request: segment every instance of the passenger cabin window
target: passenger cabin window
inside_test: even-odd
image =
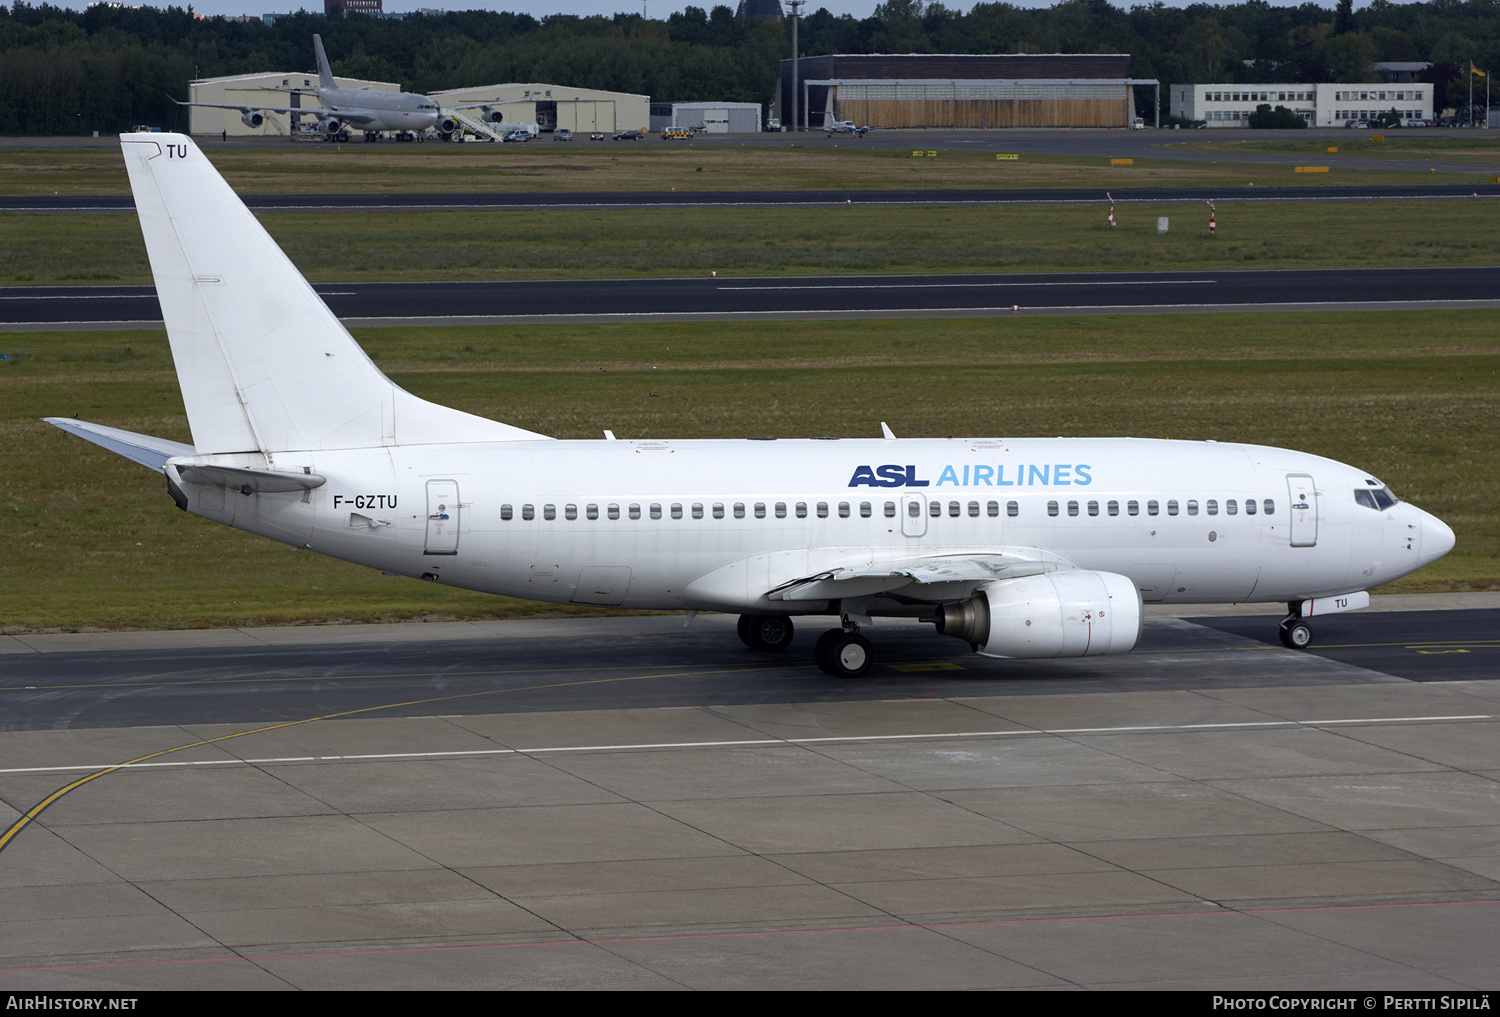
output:
[[[1257,502],[1253,499],[1246,499],[1245,504],[1245,511],[1247,515],[1255,515],[1257,512]]]
[[[967,509],[969,517],[980,517],[980,503],[977,501],[972,501],[968,503]]]
[[[513,510],[511,504],[502,504],[500,508],[500,518],[505,521],[510,521],[513,517]]]
[[[683,507],[681,503],[673,503],[670,507],[670,514],[672,519],[683,519]]]
[[[1179,514],[1179,504],[1175,499],[1167,501],[1167,514],[1170,516],[1175,516]]]
[[[1118,516],[1119,512],[1119,503],[1115,500],[1110,500],[1107,504],[1106,508],[1109,516]]]
[[[545,504],[543,507],[543,518],[546,520],[555,520],[556,516],[556,507],[552,504]]]
[[[1216,516],[1218,513],[1218,502],[1214,499],[1208,499],[1206,502],[1206,514],[1210,516]]]
[[[797,518],[806,518],[808,513],[807,504],[803,502],[798,502],[795,506],[795,514]]]
[[[654,520],[658,520],[662,518],[662,507],[660,503],[652,503],[649,507],[650,518]]]
[[[753,509],[755,518],[762,519],[766,517],[766,503],[755,503]]]
[[[1225,511],[1226,515],[1236,515],[1238,511],[1238,504],[1236,499],[1227,499],[1225,503]]]
[[[777,502],[774,507],[775,515],[777,519],[787,518],[787,505],[783,502]]]
[[[897,510],[896,503],[892,501],[888,501],[884,503],[884,515],[888,518],[895,518],[897,514]]]
[[[1076,501],[1070,500],[1067,505],[1068,515],[1071,517],[1075,517],[1079,515],[1079,503]]]
[[[921,514],[921,504],[914,500],[908,503],[908,515],[912,518],[919,518]]]
[[[829,510],[828,503],[824,502],[818,502],[816,505],[816,513],[818,518],[827,518],[829,514]]]
[[[850,503],[846,502],[840,502],[838,505],[838,514],[840,518],[849,518],[851,511]]]
[[[701,503],[693,503],[691,507],[691,514],[693,519],[700,519],[704,518],[704,505]]]
[[[599,508],[597,504],[591,503],[586,506],[586,517],[590,520],[597,520],[599,517]]]
[[[1151,516],[1155,516],[1159,514],[1159,504],[1155,499],[1147,501],[1147,513]]]
[[[1019,513],[1019,509],[1018,502],[1014,501],[1007,501],[1007,515],[1010,517],[1017,517]]]
[[[533,520],[535,516],[534,506],[530,504],[522,504],[522,519],[528,521]]]
[[[940,502],[936,501],[931,501],[929,504],[929,516],[935,518],[940,517],[942,513],[942,506]]]
[[[628,506],[628,514],[630,519],[635,520],[639,520],[641,517],[641,506],[637,503],[633,503]]]
[[[735,519],[743,519],[746,515],[746,508],[744,503],[734,503],[733,508],[733,514]]]
[[[1190,516],[1196,516],[1199,510],[1199,506],[1197,500],[1188,500],[1186,504],[1187,514]]]
[[[956,518],[961,515],[961,508],[960,503],[956,501],[953,501],[948,504],[948,516]]]
[[[860,502],[860,516],[863,518],[870,518],[873,513],[873,508],[871,502]]]
[[[1264,499],[1262,505],[1264,514],[1269,515],[1273,515],[1275,511],[1275,502],[1271,499]]]
[[[576,504],[567,504],[564,508],[564,515],[567,520],[576,520],[578,516],[578,510]]]
[[[1099,514],[1099,502],[1090,500],[1087,504],[1088,515],[1097,517]]]
[[[1055,501],[1049,501],[1047,507],[1048,515],[1052,517],[1058,516],[1059,512],[1059,503]]]
[[[608,505],[607,513],[609,520],[616,520],[620,519],[620,505],[612,503]]]
[[[1132,500],[1127,502],[1127,513],[1131,516],[1135,516],[1139,514],[1139,502]]]
[[[721,519],[725,517],[725,507],[723,503],[713,503],[712,513],[714,519]]]
[[[986,512],[989,517],[995,518],[999,516],[1000,507],[998,501],[988,501],[986,507]]]

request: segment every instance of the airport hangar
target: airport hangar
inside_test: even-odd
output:
[[[507,122],[538,124],[544,132],[560,127],[585,132],[648,128],[650,101],[649,96],[538,83],[508,83],[428,93],[441,105],[496,101]],[[318,83],[315,73],[264,72],[191,81],[191,101],[242,106],[271,105],[317,109],[322,106],[314,94],[287,94],[290,89],[312,90]],[[190,112],[190,135],[212,135],[286,137],[291,135],[290,114],[266,113],[261,128],[248,126],[236,110],[193,107]],[[400,92],[399,83],[339,78],[340,87]],[[467,122],[479,123],[477,111],[469,111],[459,118]]]
[[[1150,86],[1159,93],[1158,80],[1128,78],[1129,54],[1020,54],[993,55],[895,54],[817,56],[800,58],[794,74],[793,60],[782,60],[776,115],[789,125],[795,99],[796,119],[803,129],[821,129],[833,121],[848,121],[875,128],[948,128],[1129,127],[1134,120],[1136,86]]]

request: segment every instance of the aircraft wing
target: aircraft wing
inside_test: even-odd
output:
[[[268,105],[218,104],[187,101],[172,100],[178,105],[233,110],[243,113],[260,112],[297,113],[308,114],[321,117],[329,115],[329,111],[321,109],[282,107]],[[340,119],[349,119],[341,115]]]
[[[786,601],[842,599],[884,593],[894,593],[913,600],[948,599],[969,593],[981,583],[1078,568],[1071,560],[1039,548],[1007,548],[993,553],[942,555],[871,562],[851,567],[837,567],[782,583],[766,593],[767,599]]]

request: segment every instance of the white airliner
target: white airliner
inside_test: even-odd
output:
[[[246,126],[258,128],[264,124],[264,112],[312,115],[318,119],[320,132],[328,139],[347,139],[350,128],[364,132],[367,142],[383,132],[421,134],[435,126],[444,137],[462,138],[461,125],[450,116],[444,115],[441,108],[433,99],[421,94],[383,92],[367,88],[353,89],[339,87],[333,76],[320,36],[313,35],[320,84],[311,91],[323,108],[222,104],[178,101],[178,105],[237,110]],[[489,112],[489,103],[449,107],[455,109],[484,108]]]
[[[1127,653],[1140,637],[1144,602],[1286,602],[1290,610],[1280,629],[1288,646],[1309,645],[1309,616],[1365,606],[1370,588],[1416,570],[1454,547],[1453,530],[1359,469],[1300,452],[1250,445],[1131,439],[894,439],[811,439],[562,441],[424,401],[393,385],[369,359],[188,137],[168,134],[126,134],[122,146],[190,424],[192,446],[69,419],[49,422],[163,473],[173,499],[187,512],[331,557],[452,586],[548,602],[738,613],[747,646],[776,651],[791,642],[793,616],[831,616],[839,621],[817,640],[816,661],[831,674],[854,678],[869,669],[873,650],[863,630],[881,615],[923,618],[985,655],[1009,659]]]

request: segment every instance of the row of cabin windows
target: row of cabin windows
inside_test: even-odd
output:
[[[756,502],[748,508],[755,518],[766,518],[769,512],[776,518],[785,518],[790,514],[787,502],[768,503]],[[693,519],[703,519],[707,513],[717,519],[726,518],[726,503],[713,503],[707,511],[703,503],[692,503],[688,511]],[[855,509],[851,502],[837,502],[836,511],[838,518],[851,518]],[[796,502],[789,509],[796,518],[808,518],[810,503]],[[829,502],[816,502],[813,508],[817,518],[828,518],[833,510]],[[735,502],[728,510],[735,519],[747,518],[747,503]],[[642,519],[643,511],[641,503],[629,503],[624,512],[632,520]],[[645,508],[650,519],[660,519],[665,516],[662,503],[651,503]],[[613,503],[605,507],[604,514],[610,521],[622,518],[621,504]],[[870,501],[857,503],[860,518],[872,518],[876,508]],[[584,517],[592,521],[601,517],[599,504],[586,504],[583,510]],[[684,518],[683,503],[672,503],[665,509],[672,519]],[[563,505],[563,519],[574,520],[580,516],[577,504]],[[897,502],[888,501],[883,504],[883,517],[894,518],[898,515]],[[557,506],[545,503],[542,507],[542,519],[549,520],[557,519]],[[536,514],[535,505],[523,504],[520,508],[520,519],[533,520]],[[948,516],[960,517],[965,509],[959,501],[947,503]],[[942,516],[944,508],[942,501],[932,501],[927,509],[932,517]],[[500,510],[501,520],[512,520],[515,514],[513,505],[502,503]],[[966,513],[973,518],[981,516],[981,502],[969,501]],[[984,509],[988,516],[997,517],[1000,512],[999,502],[989,501]],[[910,516],[917,517],[923,512],[921,503],[913,500],[909,505]],[[1006,504],[1007,515],[1014,517],[1020,512],[1018,502],[1011,501]]]
[[[996,501],[963,503],[957,500],[946,502],[946,515],[953,518],[987,516],[993,518],[1000,515],[1000,503]],[[715,519],[726,518],[726,503],[714,503],[706,510],[703,503],[692,503],[688,510],[693,519],[704,519],[707,511]],[[1252,516],[1260,511],[1269,516],[1275,513],[1275,500],[1244,499],[1244,512]],[[1083,509],[1089,516],[1101,515],[1101,502],[1090,500],[1084,509],[1079,501],[1067,501],[1066,506],[1068,516],[1078,516]],[[944,515],[945,504],[933,499],[927,503],[927,514],[935,519]],[[788,502],[775,502],[768,510],[776,518],[786,518],[789,513]],[[797,519],[809,517],[809,503],[796,501],[790,509]],[[632,520],[642,519],[643,510],[640,503],[628,503],[624,513]],[[621,504],[611,503],[605,507],[604,514],[610,521],[622,518]],[[650,519],[664,518],[664,505],[651,502],[645,509]],[[1221,510],[1218,499],[1207,499],[1202,506],[1206,515],[1217,516]],[[755,518],[767,518],[768,503],[756,502],[748,508]],[[1121,503],[1115,499],[1103,503],[1104,512],[1111,517],[1120,515]],[[1226,498],[1222,506],[1226,515],[1237,515],[1240,510],[1240,501]],[[735,502],[728,510],[737,519],[747,518],[747,503]],[[684,519],[684,504],[672,503],[665,509],[672,519]],[[1125,515],[1136,516],[1141,513],[1141,503],[1135,499],[1124,502]],[[851,502],[838,502],[836,509],[839,518],[850,518],[854,510]],[[831,513],[830,502],[816,502],[814,508],[817,518],[828,518]],[[907,503],[908,516],[918,518],[923,513],[922,503],[914,499]],[[866,501],[857,504],[860,518],[872,518],[875,505]],[[1161,513],[1161,502],[1152,499],[1145,502],[1145,513],[1150,517]],[[580,517],[577,504],[565,504],[562,517],[572,521]],[[585,519],[600,519],[600,505],[591,503],[584,506]],[[557,505],[543,504],[542,519],[551,521],[557,519]],[[1165,501],[1166,515],[1177,516],[1181,508],[1176,498]],[[883,517],[894,518],[898,515],[896,501],[883,503]],[[535,519],[535,505],[523,504],[520,508],[521,520]],[[1186,500],[1186,515],[1195,516],[1201,511],[1198,500]],[[501,504],[500,519],[508,521],[514,518],[513,505]],[[1005,506],[1007,517],[1019,516],[1019,502],[1009,500]],[[1048,516],[1060,516],[1062,506],[1056,501],[1048,501]]]
[[[757,501],[749,507],[742,501],[734,501],[727,511],[724,502],[716,501],[706,512],[718,520],[731,513],[735,519],[744,519],[746,513],[763,520],[769,514],[784,520],[789,512],[801,520],[808,516],[808,504],[804,501],[793,502],[789,509],[783,500],[768,506],[764,501]],[[829,502],[820,501],[813,505],[813,511],[819,519],[826,519],[834,510]],[[838,518],[848,520],[855,510],[852,502],[840,501],[837,505]],[[862,500],[859,504],[859,518],[868,519],[874,515],[874,504]],[[646,506],[646,513],[653,519],[661,519],[664,510],[659,501]],[[706,511],[701,502],[694,502],[687,509],[693,519],[702,519]],[[520,505],[520,518],[534,520],[538,513],[535,505]],[[552,520],[559,516],[557,505],[541,505],[541,517]],[[673,502],[665,508],[672,519],[682,519],[682,502]],[[604,506],[604,515],[609,519],[620,519],[621,509],[617,503]],[[640,504],[627,504],[623,513],[631,519],[641,519]],[[599,519],[598,504],[583,505],[583,518]],[[499,512],[500,519],[514,519],[514,505],[500,505]],[[562,505],[562,518],[577,519],[577,505]],[[895,501],[886,501],[881,513],[888,519],[895,519]],[[962,516],[963,508],[958,501],[950,501],[948,507],[949,516]],[[1001,502],[993,501],[985,508],[991,517],[1001,515]],[[930,503],[929,512],[940,517],[945,507],[940,500]],[[1015,516],[1020,513],[1020,505],[1012,501],[1004,505],[1008,515]],[[970,501],[968,509],[972,517],[980,515],[980,501]],[[922,514],[921,502],[914,501],[909,504],[912,517]]]
[[[1245,499],[1243,505],[1246,515],[1255,515],[1261,510],[1268,516],[1275,514],[1275,503],[1273,499],[1265,499],[1258,504],[1255,499]],[[1231,516],[1239,514],[1241,502],[1232,498],[1224,501],[1223,506],[1224,514]],[[1207,499],[1202,506],[1206,515],[1217,516],[1221,510],[1218,499]],[[1141,510],[1141,502],[1129,499],[1124,505],[1127,516],[1138,516]],[[1145,511],[1148,516],[1158,516],[1161,511],[1161,503],[1154,499],[1145,502]],[[1122,504],[1114,499],[1103,504],[1108,516],[1119,516]],[[1176,499],[1170,499],[1165,502],[1166,515],[1173,516],[1179,515],[1180,505]],[[1101,503],[1097,501],[1087,501],[1085,510],[1090,517],[1100,515]],[[1195,516],[1199,514],[1200,506],[1198,500],[1186,500],[1186,515]],[[1066,505],[1067,514],[1074,517],[1080,515],[1080,501],[1068,501]],[[1056,501],[1048,501],[1048,516],[1059,516],[1060,504]]]

